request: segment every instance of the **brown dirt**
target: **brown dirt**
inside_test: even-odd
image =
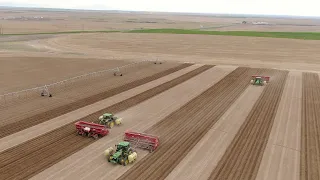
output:
[[[92,139],[80,137],[75,135],[74,123],[70,123],[70,124],[60,128],[20,145],[7,150],[0,154],[0,171],[6,179],[23,179],[28,178],[38,173],[64,158],[94,142]],[[175,79],[156,87],[142,93],[138,95],[121,102],[83,118],[80,120],[91,121],[96,121],[97,117],[106,112],[112,112],[116,113],[124,110],[150,98],[191,78],[212,67],[213,66],[205,65]],[[34,162],[38,162],[35,165]]]
[[[0,24],[2,25],[4,33],[25,33],[66,31],[83,30],[105,30],[143,28],[200,28],[200,24],[207,28],[211,28],[217,30],[235,30],[239,28],[239,25],[244,30],[285,31],[290,24],[290,31],[315,31],[319,30],[319,22],[313,19],[275,18],[270,18],[262,17],[258,18],[254,17],[228,17],[201,15],[184,13],[184,14],[150,12],[118,13],[107,11],[63,11],[55,12],[42,10],[14,9],[0,9]],[[266,26],[252,25],[248,24],[251,22],[258,22],[260,21],[267,22],[271,24]],[[245,20],[249,23],[245,25],[240,25],[243,20]],[[33,19],[34,16],[43,17],[43,19]],[[19,19],[22,15],[23,16],[29,19],[23,20]],[[221,26],[227,28],[218,28]],[[13,16],[17,19],[12,19]]]
[[[255,180],[299,180],[300,174],[300,152],[301,130],[301,117],[302,95],[302,72],[295,72],[291,71],[288,75],[281,99],[274,122],[269,138],[259,169],[257,176]]]
[[[251,77],[250,75],[259,72],[259,69],[242,68],[238,68],[232,72],[216,84],[200,95],[186,104],[178,110],[166,117],[161,121],[150,128],[146,132],[160,136],[160,145],[158,149],[141,160],[118,179],[164,179],[173,169],[186,155],[192,148],[196,144],[227,110],[248,86]]]
[[[169,74],[177,71],[183,68],[190,66],[192,64],[183,64],[170,69],[169,69],[153,75],[128,83],[98,94],[67,104],[44,112],[12,123],[8,124],[4,126],[0,127],[0,138],[14,133],[35,125],[46,121],[53,118],[72,111],[77,109],[99,101],[130,89],[141,85]]]
[[[108,180],[115,180],[123,174],[128,169],[133,165],[123,166],[115,165],[106,161],[105,157],[103,154],[104,150],[111,147],[123,140],[123,132],[128,129],[129,129],[139,132],[143,132],[179,108],[192,99],[199,95],[238,67],[222,66],[216,66],[160,94],[124,111],[117,113],[117,117],[121,117],[124,119],[124,123],[120,126],[113,128],[111,133],[107,137],[101,138],[101,140],[97,141],[72,155],[66,158],[31,178],[35,180],[42,179],[50,180],[51,179],[76,179],[80,178],[85,179],[89,178],[98,180],[102,180],[108,178]],[[141,160],[146,155],[150,152],[138,149],[137,149],[138,153],[138,157],[137,162]],[[90,156],[90,160],[86,159]]]
[[[207,133],[176,167],[174,169],[166,178],[166,180],[207,180],[210,175],[212,171],[216,166],[238,131],[265,87],[266,86],[249,86],[241,95],[223,115],[213,126]]]
[[[64,105],[69,104],[74,102],[109,90],[134,81],[138,79],[142,79],[169,69],[179,65],[180,64],[167,62],[160,65],[158,64],[156,65],[152,63],[143,63],[123,69],[123,76],[113,76],[113,73],[107,73],[100,75],[102,76],[88,78],[84,79],[80,79],[74,82],[64,84],[55,86],[49,89],[53,94],[53,98],[48,98],[39,96],[40,92],[34,92],[28,94],[27,98],[20,98],[20,101],[17,97],[14,102],[10,101],[10,105],[7,100],[6,106],[0,106],[0,126],[16,122],[24,118],[30,117]],[[20,76],[24,76],[22,72],[19,72]],[[86,65],[81,66],[85,67]],[[59,72],[58,70],[55,71]]]
[[[50,131],[52,131],[57,128],[61,127],[72,122],[76,119],[80,119],[88,115],[115,104],[155,87],[167,82],[183,75],[203,65],[196,64],[191,66],[190,66],[165,76],[137,87],[97,102],[84,107],[62,115],[39,124],[23,130],[0,139],[0,152],[10,148],[37,137],[45,134]],[[236,68],[235,66],[230,68]],[[212,69],[217,69],[216,67]]]
[[[90,58],[86,59],[72,58],[56,58],[48,56],[49,57],[0,57],[0,71],[3,73],[0,77],[0,94],[22,90],[56,82],[65,79],[83,74],[101,70],[105,69],[109,69],[131,63],[125,60],[114,60],[109,57],[111,59],[98,59]]]
[[[210,175],[209,179],[241,179],[254,180],[258,172],[259,166],[265,149],[273,123],[281,97],[288,71],[284,71],[270,70],[271,77],[271,81],[265,88],[262,94],[259,98],[246,119],[246,120],[242,125],[236,136],[221,159],[216,167]]]
[[[300,165],[300,180],[320,179],[320,120],[319,122],[320,114],[319,110],[320,94],[319,88],[320,86],[320,82],[318,74],[312,73],[303,73],[302,105],[302,112],[301,145],[301,151],[300,156],[301,160]]]
[[[111,34],[77,34],[59,37],[48,40],[40,40],[38,44],[52,47],[61,51],[80,52],[86,52],[86,56],[90,57],[117,56],[132,58],[158,57],[160,59],[164,59],[168,61],[188,61],[209,64],[221,64],[243,66],[270,68],[295,69],[304,70],[315,70],[320,71],[319,57],[318,50],[320,47],[319,41],[275,38],[250,37],[221,36],[177,34],[153,34],[119,33]]]

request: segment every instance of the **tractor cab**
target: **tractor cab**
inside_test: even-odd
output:
[[[134,149],[133,150],[130,146],[130,144],[131,143],[123,141],[125,142],[119,142],[121,143],[114,145],[116,146],[116,150],[114,151],[112,147],[108,148],[105,152],[106,157],[107,155],[108,162],[111,162],[115,164],[121,164],[125,166],[130,163],[132,163],[136,160],[137,156],[137,154]]]
[[[253,76],[251,82],[252,85],[258,85],[262,86],[268,82],[266,81],[265,78],[258,76]]]
[[[102,115],[104,117],[102,118],[106,120],[113,119],[114,115],[113,117],[113,114],[109,113],[106,113]]]
[[[131,143],[127,142],[123,141],[125,142],[120,142],[119,144],[115,145],[116,147],[116,151],[120,151],[121,150],[125,152],[126,151],[130,148],[130,144]]]
[[[122,121],[122,118],[118,118],[113,115],[114,114],[109,113],[105,113],[99,117],[99,124],[107,126],[109,128],[111,128],[115,125],[113,124],[120,125]]]

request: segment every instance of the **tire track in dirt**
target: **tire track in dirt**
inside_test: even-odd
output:
[[[302,72],[297,72],[291,71],[289,73],[278,109],[271,132],[259,169],[257,176],[255,180],[299,180],[300,170],[300,154],[301,116],[302,94]]]
[[[75,128],[73,123],[69,124],[20,145],[7,150],[0,154],[0,174],[6,179],[24,179],[29,178],[54,164],[59,161],[76,152],[94,142],[94,140],[89,138],[84,138],[75,134]],[[183,82],[213,67],[210,65],[205,65],[170,81],[125,100],[90,115],[81,119],[85,121],[92,121],[96,122],[98,117],[105,112],[110,112],[117,113],[142,102]]]
[[[181,65],[174,67],[156,74],[129,83],[112,89],[92,96],[70,103],[44,112],[18,121],[13,123],[8,124],[4,126],[0,127],[0,138],[4,137],[30,127],[41,123],[53,118],[57,117],[61,115],[91,104],[107,98],[117,94],[123,92],[141,85],[154,80],[160,78],[177,71],[190,66],[193,64],[181,64]]]
[[[314,73],[303,73],[302,104],[302,115],[301,119],[302,123],[301,134],[301,142],[300,165],[300,180],[313,180],[320,179],[320,119],[320,110],[319,112],[320,106],[320,84],[319,75]]]
[[[216,167],[212,172],[209,179],[219,179],[228,180],[241,179],[252,180],[256,178],[260,164],[268,139],[274,120],[284,87],[288,71],[270,70],[268,74],[271,74],[271,80],[269,84],[267,84],[263,92],[257,101],[243,124],[223,156]]]
[[[197,144],[186,156],[174,169],[166,178],[166,180],[207,180],[213,170],[234,138],[247,116],[250,112],[255,103],[261,94],[265,86],[249,86],[246,90],[227,111],[213,126],[208,132]]]
[[[161,121],[150,128],[146,132],[160,136],[161,143],[158,149],[141,160],[120,177],[119,179],[164,179],[207,132],[227,110],[244,91],[248,86],[252,75],[262,70],[260,69],[253,69],[240,67],[235,70],[206,91],[186,104],[178,110],[166,117]]]

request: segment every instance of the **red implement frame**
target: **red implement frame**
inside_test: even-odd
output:
[[[270,79],[270,76],[264,76],[256,75],[252,75],[252,78],[261,77],[262,78],[268,83]]]
[[[75,125],[77,130],[77,134],[82,136],[87,135],[89,137],[94,137],[96,139],[100,136],[104,136],[108,134],[109,132],[109,130],[103,125],[92,123],[83,121],[79,121],[75,123]]]
[[[128,130],[125,133],[124,137],[124,141],[130,142],[133,145],[131,146],[138,147],[143,149],[147,149],[151,152],[155,150],[159,145],[159,138],[156,136],[148,134],[137,132],[135,132]]]

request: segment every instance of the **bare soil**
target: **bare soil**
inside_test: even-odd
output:
[[[217,36],[211,35],[155,34],[114,33],[110,34],[77,34],[58,37],[46,40],[41,40],[36,43],[40,46],[52,47],[57,50],[55,56],[65,56],[65,51],[77,53],[78,52],[85,52],[85,54],[74,57],[95,57],[114,56],[120,59],[126,58],[130,59],[159,58],[160,60],[173,61],[202,63],[209,64],[219,64],[255,67],[289,69],[295,69],[309,71],[311,70],[320,71],[319,56],[318,50],[320,47],[319,41],[305,40],[252,37]]]
[[[73,122],[67,125],[20,145],[7,150],[0,154],[2,156],[0,164],[0,172],[6,178],[22,179],[29,178],[54,164],[64,158],[78,151],[95,141],[89,138],[83,140],[84,137],[76,136]],[[84,121],[96,122],[98,117],[105,112],[112,112],[116,113],[124,110],[150,98],[191,78],[212,67],[211,65],[205,65],[175,79],[140,94],[90,115],[81,119]],[[37,160],[37,165],[33,163]],[[28,172],[24,170],[28,168]],[[62,148],[64,151],[60,152]],[[13,166],[15,170],[12,170]]]
[[[23,130],[2,138],[0,140],[0,152],[42,135],[57,128],[61,127],[72,122],[76,119],[80,119],[88,115],[96,112],[112,105],[120,102],[137,95],[152,88],[156,87],[164,83],[174,79],[183,75],[201,66],[201,65],[197,64],[182,69],[176,72],[167,75],[161,78],[155,80],[121,93],[89,105],[67,113],[44,122]]]
[[[216,166],[228,147],[232,141],[254,105],[256,101],[261,94],[265,86],[249,86],[237,100],[232,105],[224,114],[213,126],[208,132],[184,158],[174,169],[166,178],[166,180],[207,180],[210,175],[212,171]]]
[[[0,10],[0,23],[2,26],[3,33],[7,34],[14,33],[26,33],[49,32],[69,31],[108,30],[122,30],[129,29],[152,28],[182,28],[195,29],[197,28],[219,30],[247,30],[280,31],[284,31],[288,30],[293,31],[320,31],[319,25],[320,23],[318,19],[285,18],[279,17],[272,18],[260,17],[231,17],[216,15],[203,15],[183,13],[183,14],[172,13],[142,12],[126,13],[107,11],[69,11],[65,10],[55,11],[21,9],[12,9],[8,8]],[[265,22],[269,25],[253,25],[253,22]],[[247,24],[242,24],[243,21],[247,21]]]
[[[319,75],[315,73],[303,73],[302,101],[301,132],[301,137],[300,168],[300,180],[315,179],[320,179],[320,136],[319,110],[318,112],[319,106],[320,97],[319,90],[320,84]]]
[[[112,111],[125,114],[130,125],[114,130],[112,136],[96,141],[75,136],[72,123],[54,130],[44,128],[41,136],[34,135],[35,139],[22,143],[0,154],[0,170],[2,177],[9,179],[25,179],[35,175],[35,179],[58,178],[72,179],[87,178],[101,179],[110,178],[131,179],[144,178],[156,179],[175,178],[182,174],[185,178],[208,179],[212,170],[211,179],[235,179],[234,177],[245,179],[288,179],[293,180],[320,179],[320,155],[318,99],[319,78],[317,74],[308,73],[301,75],[303,71],[320,71],[319,55],[320,41],[267,38],[162,34],[91,33],[81,34],[0,36],[0,94],[46,84],[84,73],[106,69],[136,61],[156,59],[167,62],[161,65],[142,65],[135,68],[125,70],[123,78],[107,75],[72,83],[64,87],[58,86],[50,90],[54,93],[54,98],[40,98],[38,93],[26,94],[29,98],[10,103],[0,107],[0,138],[11,134],[44,122],[52,121],[55,117],[138,86],[133,84],[139,79],[140,86],[157,78],[154,76],[166,77],[166,72],[184,67],[172,62],[189,62],[194,63],[245,66],[234,71],[216,84],[217,77],[212,77],[212,82],[202,85],[202,92],[209,88],[206,92],[189,102],[185,94],[181,90],[182,101],[176,100],[177,96],[173,97],[167,107],[157,98],[150,103],[154,107],[136,106],[138,102],[146,102],[157,95],[166,93],[166,100],[171,95],[167,88],[173,87],[194,77],[210,66],[205,66],[184,76],[132,97],[126,97],[114,105],[91,114],[85,114],[85,120],[94,121],[103,111]],[[304,19],[221,17],[159,13],[135,13],[125,14],[105,12],[53,12],[0,9],[0,24],[4,33],[27,33],[84,30],[122,30],[148,28],[181,28],[211,30],[308,31],[320,31],[320,21],[315,19]],[[123,133],[124,127],[129,127],[155,134],[160,136],[161,144],[158,150],[150,155],[140,150],[138,160],[133,166],[115,167],[104,161],[102,153],[106,145],[115,145]],[[250,75],[261,72],[273,74],[270,84],[264,87],[259,87],[253,92],[251,102],[234,109],[236,101],[245,92],[256,87],[248,87]],[[259,68],[274,68],[291,70],[285,83],[286,72]],[[203,145],[197,149],[196,145],[209,141],[208,136],[213,137],[212,144]],[[261,88],[263,92],[253,108],[249,107],[261,92]],[[270,25],[252,25],[251,23],[261,21]],[[138,121],[145,116],[155,119]],[[204,152],[214,155],[204,159]],[[94,159],[87,162],[91,154],[95,154]],[[162,108],[157,111],[157,100]],[[192,160],[188,160],[190,154],[194,155]],[[201,153],[198,160],[195,152]],[[36,20],[35,15],[44,17]],[[53,108],[60,113],[50,112]],[[149,114],[144,109],[152,109]],[[244,19],[249,23],[241,24]],[[196,174],[190,170],[199,170]],[[46,172],[37,176],[42,170]],[[199,162],[192,165],[188,162]],[[247,110],[240,114],[241,109]],[[235,111],[234,115],[227,114]],[[297,73],[299,77],[291,73]]]
[[[233,179],[237,178],[244,179],[255,179],[258,171],[259,167],[269,136],[274,120],[284,87],[288,72],[284,71],[269,71],[265,72],[271,76],[271,81],[265,88],[262,94],[259,98],[239,130],[236,136],[219,162],[217,166],[210,175],[209,179]]]
[[[14,57],[0,57],[0,70],[3,74],[0,76],[0,94],[22,90],[56,82],[72,77],[80,75],[105,69],[110,69],[130,63],[124,60],[114,60],[109,57],[111,59],[98,59],[90,58],[86,59],[72,58],[56,58],[48,56],[46,57]]]
[[[197,97],[190,101],[178,110],[169,115],[146,131],[146,133],[154,134],[160,137],[161,145],[157,150],[147,156],[137,163],[118,179],[165,179],[167,176],[178,164],[196,144],[227,110],[244,91],[249,86],[250,77],[248,74],[254,74],[259,72],[259,69],[242,68],[238,68]]]
[[[91,178],[99,180],[106,179],[115,180],[122,174],[132,166],[132,164],[125,166],[115,165],[108,162],[103,154],[104,150],[113,146],[123,140],[123,132],[128,129],[130,129],[138,132],[142,132],[146,130],[156,123],[160,121],[165,117],[182,106],[189,101],[199,95],[213,85],[223,78],[237,67],[223,66],[216,66],[170,89],[131,108],[116,114],[118,117],[122,117],[124,119],[124,123],[120,126],[113,128],[111,133],[106,137],[90,145],[47,169],[30,179],[66,179]],[[150,152],[138,149],[138,157],[137,162]],[[180,93],[182,89],[184,93]],[[91,159],[87,161],[87,157]]]
[[[281,99],[271,132],[259,169],[256,180],[266,180],[270,179],[277,180],[300,180],[300,151],[301,129],[301,117],[302,95],[302,72],[289,72]]]
[[[27,128],[46,121],[53,118],[72,111],[85,106],[101,100],[112,96],[143,84],[154,80],[164,76],[171,73],[175,72],[183,68],[190,66],[192,64],[184,64],[177,66],[155,74],[151,75],[152,76],[147,76],[148,74],[144,72],[142,78],[134,81],[134,78],[131,78],[132,81],[125,84],[121,84],[126,81],[121,81],[115,88],[87,97],[77,100],[79,101],[74,101],[70,103],[61,104],[60,106],[52,108],[50,106],[46,106],[45,110],[32,116],[21,116],[19,113],[20,118],[14,120],[10,119],[9,124],[4,124],[4,126],[0,127],[1,131],[0,137],[3,137]],[[4,120],[8,123],[8,118]],[[110,88],[115,85],[114,83]]]

